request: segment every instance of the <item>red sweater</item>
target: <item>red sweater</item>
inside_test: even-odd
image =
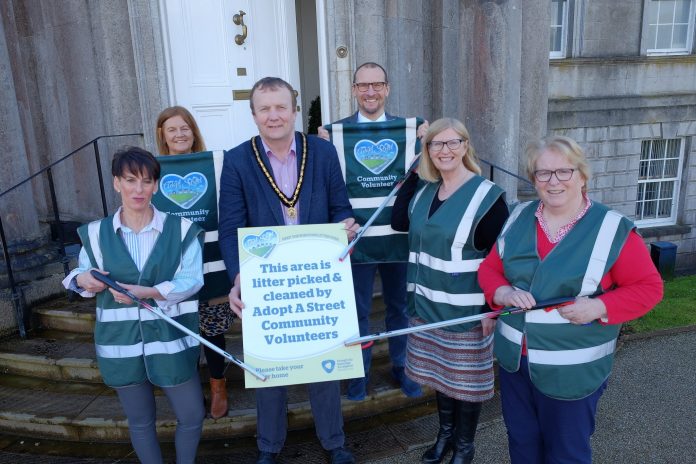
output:
[[[620,252],[618,259],[601,281],[601,286],[604,290],[616,287],[597,297],[605,304],[608,317],[608,324],[617,324],[636,319],[644,315],[663,298],[663,283],[640,236],[633,230]],[[484,292],[486,300],[493,309],[500,309],[501,306],[493,304],[493,295],[499,287],[510,284],[504,275],[503,264],[495,246],[481,264],[478,271],[478,281]],[[542,261],[555,245],[550,242],[537,221],[537,249]]]

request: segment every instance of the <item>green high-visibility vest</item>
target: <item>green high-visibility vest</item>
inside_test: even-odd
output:
[[[516,206],[496,243],[502,260],[505,276],[514,287],[531,292],[537,301],[566,297],[591,296],[602,293],[600,282],[614,264],[634,225],[629,219],[601,204],[594,202],[586,213],[544,259],[540,260],[537,251],[537,227],[535,215],[539,202],[535,201]],[[557,310],[535,310],[529,312],[501,317],[496,325],[495,352],[499,365],[510,373],[519,370],[522,339],[526,336],[530,377],[535,386],[544,394],[553,398],[570,400],[583,398],[593,393],[610,375],[620,325],[603,325],[597,322],[586,325],[576,325],[561,317]]]
[[[387,121],[366,123],[336,123],[326,127],[336,148],[356,221],[361,225],[367,222],[393,189],[397,180],[401,178],[413,162],[420,151],[420,143],[416,135],[417,127],[424,122],[419,118],[395,118]],[[394,231],[391,227],[391,213],[394,197],[391,202],[384,208],[362,237],[351,254],[351,263],[397,262],[405,262],[408,256],[407,233]]]
[[[139,384],[147,380],[157,386],[172,386],[187,382],[196,371],[199,354],[199,342],[146,309],[117,303],[109,291],[105,290],[97,295],[96,323],[94,335],[98,365],[104,382],[109,386],[116,387]],[[109,276],[115,281],[150,286],[173,278],[178,268],[184,251],[196,239],[202,244],[203,230],[189,220],[167,214],[162,231],[141,273],[137,268],[122,240],[114,230],[112,216],[80,227],[78,232],[93,267],[110,272]],[[196,294],[187,300],[167,308],[167,315],[197,334],[199,325]]]
[[[409,208],[410,225],[409,232],[409,259],[407,275],[407,287],[409,294],[409,311],[428,322],[437,322],[481,313],[485,305],[485,298],[477,280],[477,270],[485,255],[485,251],[474,249],[474,230],[481,219],[504,193],[501,188],[480,176],[474,176],[444,202],[432,216],[428,217],[430,207],[441,183],[429,183],[414,195]],[[472,329],[478,322],[447,327],[445,330],[461,332]]]

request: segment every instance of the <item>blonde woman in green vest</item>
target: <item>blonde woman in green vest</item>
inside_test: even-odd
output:
[[[163,155],[178,155],[205,152],[206,147],[203,137],[193,115],[185,108],[181,106],[172,106],[165,109],[158,115],[155,132],[159,153]],[[225,295],[218,301],[200,301],[199,306],[200,332],[204,338],[222,350],[226,349],[225,334],[229,329],[233,321],[233,314]],[[225,373],[226,363],[225,358],[205,345],[203,348],[210,377],[210,416],[215,419],[228,415],[228,400]],[[214,245],[209,243],[205,247]]]
[[[488,311],[483,293],[477,283],[476,272],[481,261],[493,245],[508,215],[502,189],[480,176],[481,172],[468,132],[463,124],[456,119],[444,118],[432,123],[426,133],[418,173],[422,182],[419,188],[415,175],[401,188],[392,212],[392,226],[395,230],[408,231],[409,251],[407,285],[412,326],[438,322]],[[452,449],[451,464],[470,463],[474,456],[474,439],[482,403],[493,396],[494,381],[492,351],[492,332],[496,321],[488,319],[479,322],[414,333],[407,337],[406,373],[412,380],[436,389],[439,427],[435,443],[422,457],[422,462],[428,464],[440,463]]]
[[[178,464],[194,463],[205,414],[197,365],[200,348],[199,342],[135,303],[127,296],[107,288],[89,273],[94,269],[108,275],[136,296],[158,306],[168,315],[194,332],[198,331],[198,306],[195,297],[203,282],[202,257],[202,229],[189,220],[159,212],[149,202],[157,190],[160,171],[159,164],[152,154],[140,148],[130,147],[116,152],[112,164],[113,184],[123,203],[114,215],[81,227],[79,232],[83,245],[79,257],[78,267],[69,274],[63,282],[66,287],[86,297],[97,297],[95,340],[97,361],[104,382],[115,389],[128,420],[131,441],[140,461],[147,464],[163,462],[155,428],[156,416],[154,386],[160,387],[167,397],[177,419],[175,441]]]
[[[528,148],[527,173],[537,192],[539,200],[518,205],[512,212],[492,252],[486,257],[479,270],[479,281],[491,305],[496,308],[510,307],[532,308],[537,302],[559,298],[575,298],[573,304],[550,310],[533,310],[500,318],[495,332],[495,354],[498,361],[503,414],[508,433],[509,451],[512,463],[592,463],[590,439],[595,427],[597,404],[605,388],[612,367],[613,355],[621,323],[641,317],[662,299],[662,282],[633,223],[621,214],[589,198],[587,191],[590,174],[588,163],[580,146],[570,138],[556,135],[533,144]]]

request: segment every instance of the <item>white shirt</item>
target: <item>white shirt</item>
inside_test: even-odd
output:
[[[159,307],[163,309],[181,302],[197,292],[203,285],[202,249],[198,241],[194,240],[184,252],[178,268],[172,280],[161,282],[154,286],[164,298],[164,300],[155,300]],[[156,243],[163,230],[166,214],[161,212],[151,205],[153,212],[153,217],[150,223],[137,233],[123,224],[120,219],[121,208],[115,213],[113,223],[114,231],[121,237],[138,270],[142,270]],[[88,271],[92,267],[86,250],[82,247],[78,260],[78,267],[71,271],[62,283],[65,288],[76,292],[85,297],[93,297],[96,295],[79,287],[75,279],[78,274]]]
[[[375,120],[370,119],[366,117],[360,112],[358,112],[357,121],[358,123],[375,122],[382,122],[387,121],[386,117],[386,113],[382,113],[382,115]]]

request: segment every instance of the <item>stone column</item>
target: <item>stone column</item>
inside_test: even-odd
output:
[[[520,98],[522,82],[521,66],[522,13],[520,0],[501,0],[493,1],[463,0],[460,12],[461,33],[459,46],[463,54],[460,71],[465,111],[465,123],[469,129],[472,141],[480,157],[492,162],[512,172],[517,172],[518,160],[520,117]],[[507,191],[508,201],[517,198],[517,181],[509,176],[496,173],[495,182]]]
[[[522,48],[520,104],[519,139],[519,158],[518,169],[521,176],[525,177],[526,163],[525,149],[529,143],[546,135],[548,111],[549,42],[548,35],[542,31],[549,31],[548,0],[525,0],[522,12]],[[525,183],[519,183],[520,194],[533,194],[533,187]]]
[[[154,133],[154,127],[157,117],[162,110],[170,105],[169,90],[165,60],[164,41],[161,24],[162,20],[158,2],[146,0],[128,0],[128,15],[131,31],[130,44],[126,35],[118,38],[119,45],[125,48],[132,48],[138,99],[141,121],[140,126],[144,134],[146,148],[154,153],[157,151]]]
[[[31,173],[27,155],[18,102],[18,97],[15,87],[13,72],[13,64],[8,46],[18,43],[10,38],[16,36],[16,31],[10,30],[6,32],[5,23],[7,19],[4,11],[0,22],[0,144],[4,152],[2,169],[0,169],[0,191],[4,191],[24,179],[28,178]],[[27,183],[0,199],[0,208],[5,235],[9,243],[17,244],[21,242],[27,243],[37,239],[41,236],[41,232],[33,195],[31,183]]]

